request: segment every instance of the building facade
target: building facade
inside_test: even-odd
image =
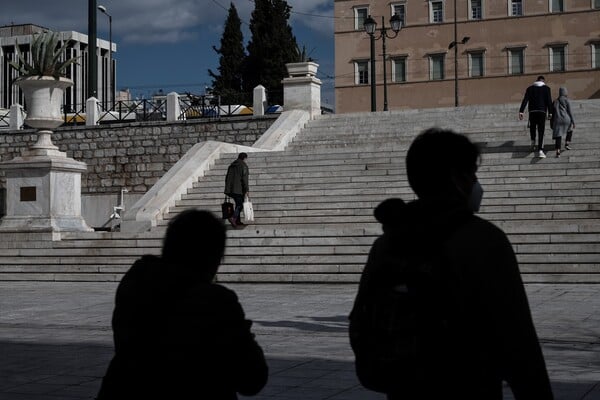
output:
[[[336,112],[341,113],[371,110],[371,87],[370,38],[362,26],[369,15],[378,23],[375,37],[381,36],[382,18],[387,29],[386,50],[386,77],[389,109],[422,108],[477,104],[492,104],[520,102],[526,87],[532,83],[538,75],[544,75],[555,98],[561,85],[567,87],[571,98],[576,99],[600,98],[600,0],[335,0],[335,74]],[[384,104],[383,43],[381,38],[375,41],[375,74],[377,110],[382,110]],[[395,38],[390,26],[390,19],[396,13],[404,24]]]
[[[17,86],[12,84],[18,73],[15,69],[10,66],[9,62],[17,60],[16,45],[26,59],[30,59],[30,48],[33,34],[44,32],[49,29],[31,24],[24,25],[13,25],[0,27],[0,108],[9,108],[14,103],[24,104],[24,98],[22,92]],[[66,74],[68,78],[73,80],[74,85],[66,90],[64,103],[69,112],[81,111],[86,103],[88,67],[90,60],[88,52],[88,36],[74,31],[65,31],[60,33],[61,46],[67,40],[69,44],[66,53],[66,58],[80,57],[77,62],[69,66]],[[97,45],[98,81],[97,85],[98,91],[98,99],[105,108],[110,107],[110,103],[114,97],[116,62],[112,56],[116,51],[116,45],[112,43],[112,54],[108,41],[97,39]]]

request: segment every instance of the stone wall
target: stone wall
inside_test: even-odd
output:
[[[112,194],[120,192],[120,188],[127,188],[130,193],[144,193],[195,144],[202,141],[213,140],[250,146],[267,130],[276,119],[277,115],[260,117],[235,117],[219,120],[197,120],[174,122],[151,122],[103,125],[91,127],[59,127],[52,136],[55,144],[70,157],[88,164],[88,173],[82,176],[82,194]],[[20,154],[22,150],[35,141],[37,136],[33,130],[0,131],[0,161],[7,161]],[[5,187],[4,175],[0,172],[0,189]]]

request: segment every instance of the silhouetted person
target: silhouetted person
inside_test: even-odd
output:
[[[405,204],[401,199],[387,199],[375,209],[375,216],[383,225],[383,233],[373,245],[363,272],[354,306],[350,316],[350,340],[357,359],[356,367],[359,380],[372,364],[360,364],[359,360],[370,359],[371,355],[363,352],[379,348],[382,339],[374,336],[373,326],[379,326],[378,319],[388,311],[385,307],[374,308],[383,293],[394,292],[399,302],[391,310],[399,311],[389,329],[405,339],[389,340],[395,348],[381,348],[390,368],[380,373],[386,380],[387,399],[502,399],[502,381],[508,382],[516,399],[552,399],[551,388],[514,252],[504,232],[494,225],[474,215],[479,207],[483,192],[476,176],[480,155],[478,148],[465,137],[450,131],[433,128],[421,133],[409,148],[406,159],[408,181],[419,199]]]
[[[249,170],[245,161],[248,156],[245,152],[241,152],[236,160],[232,162],[228,168],[225,181],[225,188],[224,193],[235,200],[235,206],[234,215],[228,220],[235,229],[235,227],[244,225],[241,221],[240,215],[243,208],[244,197],[249,193],[249,187],[248,182]]]
[[[541,158],[545,158],[544,147],[544,136],[546,115],[552,113],[552,103],[551,90],[545,83],[545,78],[542,76],[538,76],[537,80],[530,86],[526,90],[519,111],[519,119],[522,120],[525,108],[528,104],[530,133],[531,143],[531,151],[535,151],[536,128],[538,135],[538,151],[537,156]]]
[[[267,382],[268,370],[263,353],[250,330],[251,322],[245,318],[244,312],[234,292],[213,282],[225,249],[226,233],[223,223],[207,211],[187,210],[173,219],[169,224],[164,241],[161,257],[146,255],[135,262],[118,286],[112,322],[114,335],[115,354],[103,380],[98,399],[161,399],[237,399],[237,393],[248,396],[257,394]]]

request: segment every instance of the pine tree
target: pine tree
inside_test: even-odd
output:
[[[221,104],[243,104],[246,96],[243,95],[242,79],[245,56],[241,23],[237,10],[232,2],[230,6],[219,48],[212,46],[216,53],[220,55],[218,71],[218,75],[209,69],[208,72],[213,79],[213,89],[215,93],[221,95]]]
[[[248,55],[245,62],[243,83],[245,91],[250,92],[259,84],[263,85],[267,90],[268,101],[272,104],[283,104],[283,89],[281,81],[287,75],[285,64],[294,61],[296,57],[297,45],[296,40],[288,23],[291,8],[285,0],[254,0],[255,7],[251,17],[250,26],[252,37],[247,47]]]

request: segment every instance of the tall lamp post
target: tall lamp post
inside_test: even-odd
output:
[[[96,8],[96,0],[88,0],[88,70],[87,89],[86,98],[94,97],[97,98],[97,25],[97,20],[96,16],[97,12]]]
[[[383,51],[383,64],[384,86],[384,111],[388,111],[387,84],[386,38],[392,39],[395,38],[402,27],[402,22],[399,16],[395,13],[390,19],[391,30],[395,33],[391,36],[388,36],[388,29],[385,25],[384,19],[382,16],[382,27],[378,29],[376,21],[369,15],[364,22],[364,28],[366,32],[370,37],[370,53],[371,75],[371,110],[372,112],[376,111],[376,88],[375,57],[375,40],[382,39]],[[375,35],[377,31],[379,31],[379,35]]]
[[[460,41],[454,41],[450,43],[449,48],[450,49],[454,48],[454,67],[455,99],[455,107],[459,107],[458,81],[458,44],[465,44],[469,41],[470,37],[466,36]]]
[[[454,27],[454,40],[450,44],[448,48],[450,49],[454,48],[454,66],[455,100],[455,107],[459,107],[458,82],[458,44],[466,44],[471,37],[465,36],[459,43],[458,40],[457,13],[457,4],[456,0],[454,0],[454,19],[453,23]]]
[[[109,78],[108,82],[110,95],[110,107],[112,108],[114,105],[114,90],[113,77],[112,54],[112,17],[107,11],[106,7],[100,4],[97,8],[104,14],[108,17],[109,21],[109,65],[108,72]]]

